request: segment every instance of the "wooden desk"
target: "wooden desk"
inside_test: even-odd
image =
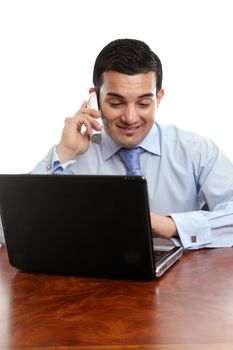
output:
[[[168,349],[184,350],[199,349],[212,350],[233,349],[233,248],[211,250],[204,250],[185,253],[182,259],[173,268],[157,281],[146,282],[94,279],[71,277],[36,275],[19,272],[9,265],[5,247],[0,247],[0,349],[38,349],[42,350],[107,349],[113,350],[124,349]]]

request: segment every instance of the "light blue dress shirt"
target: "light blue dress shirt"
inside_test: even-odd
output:
[[[170,215],[176,223],[181,243],[186,249],[196,249],[206,247],[222,247],[233,246],[233,164],[213,142],[190,132],[183,131],[172,125],[166,126],[155,123],[150,131],[139,145],[147,151],[141,154],[140,160],[142,171],[148,183],[150,211],[164,215]],[[56,154],[55,147],[51,149],[45,158],[33,169],[32,174],[59,173],[68,174],[126,175],[126,169],[117,152],[120,147],[103,129],[101,144],[90,144],[89,150],[85,154],[77,156],[74,160],[61,164]],[[210,212],[200,210],[207,201]]]

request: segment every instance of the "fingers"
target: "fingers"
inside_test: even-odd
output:
[[[63,130],[61,139],[59,145],[59,156],[63,159],[72,159],[76,155],[85,153],[88,148],[92,133],[93,128],[98,131],[102,129],[100,125],[96,119],[101,116],[98,110],[87,108],[87,101],[84,101],[79,109],[73,117],[69,117],[65,119],[65,124]]]
[[[84,101],[81,106],[79,111],[77,113],[81,112],[86,113],[94,117],[94,118],[98,118],[100,116],[100,112],[97,110],[92,108],[88,108],[88,102],[86,101]]]
[[[90,116],[94,118],[99,118],[100,116],[100,112],[97,110],[90,108],[85,108],[81,107],[79,111],[74,115],[76,116],[78,114],[84,114]]]
[[[92,134],[92,129],[94,129],[100,132],[102,128],[98,121],[94,118],[98,118],[99,116],[95,115],[94,117],[87,113],[81,109],[72,117],[69,117],[65,119],[65,127],[67,131],[69,130],[75,132],[75,129],[78,134],[79,134],[83,136],[88,136],[86,137],[90,138]]]
[[[88,114],[82,113],[83,114],[78,113],[73,117],[69,117],[65,119],[65,123],[70,122],[68,123],[74,122],[77,124],[78,128],[81,128],[82,126],[83,125],[87,127],[88,128],[93,128],[97,130],[101,130],[102,128],[98,121],[96,120],[100,117],[98,116],[100,115],[93,117]]]
[[[87,108],[87,101],[84,101],[81,106],[80,108],[73,117],[76,118],[80,119],[80,120],[84,117],[86,117],[92,124],[93,119],[97,118],[96,119],[100,117],[100,113],[99,111],[92,108]],[[91,117],[92,119],[90,119]],[[95,123],[94,124],[95,126]]]

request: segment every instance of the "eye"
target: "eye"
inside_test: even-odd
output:
[[[149,107],[151,105],[151,101],[139,101],[138,104],[140,107],[145,108]]]
[[[112,108],[118,108],[123,105],[121,104],[123,103],[109,103]]]
[[[122,106],[123,104],[123,102],[121,100],[117,99],[112,99],[108,101],[110,106],[113,108],[118,108]]]

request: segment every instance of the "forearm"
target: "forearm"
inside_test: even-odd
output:
[[[171,217],[167,216],[162,216],[158,214],[154,213],[151,213],[151,219],[152,233],[154,237],[169,238],[173,237],[178,235],[176,225],[174,221]]]

